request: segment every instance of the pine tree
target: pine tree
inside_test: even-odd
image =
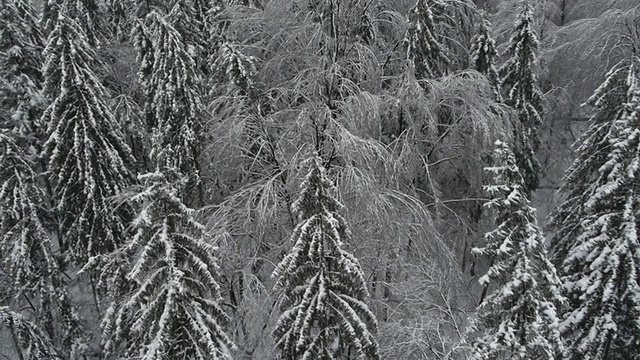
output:
[[[55,257],[50,233],[51,221],[44,206],[45,194],[38,184],[36,175],[24,152],[8,133],[0,133],[0,252],[3,258],[4,271],[12,278],[12,289],[4,289],[16,299],[29,299],[28,303],[38,320],[52,339],[60,338],[62,346],[73,353],[81,354],[85,349],[83,328],[69,299],[63,277]],[[63,334],[57,334],[59,327]]]
[[[560,282],[553,266],[548,259],[543,236],[536,223],[535,210],[530,207],[525,190],[524,181],[516,165],[515,157],[506,144],[498,141],[496,144],[495,155],[496,166],[485,169],[494,175],[495,184],[484,187],[492,199],[485,205],[494,210],[496,215],[496,228],[485,235],[486,244],[485,248],[474,248],[473,253],[490,256],[492,262],[487,274],[480,278],[480,283],[486,286],[490,283],[497,283],[498,288],[484,300],[480,307],[480,318],[483,325],[483,335],[474,343],[474,356],[479,359],[496,359],[500,358],[521,359],[556,359],[556,352],[562,350],[557,314],[557,307],[565,301],[559,294]]]
[[[129,213],[127,206],[114,209],[110,199],[132,184],[132,176],[127,166],[134,161],[117,123],[106,104],[108,98],[105,90],[93,71],[96,66],[95,55],[83,32],[74,20],[60,13],[55,27],[49,36],[45,52],[45,92],[53,101],[43,114],[42,123],[48,125],[49,137],[44,146],[44,154],[49,160],[49,170],[56,185],[54,191],[61,223],[61,234],[72,259],[82,262],[92,255],[114,250],[125,236]]]
[[[164,129],[159,136],[157,150],[169,146],[173,146],[177,170],[191,177],[187,190],[193,193],[194,188],[198,189],[199,204],[203,201],[199,173],[200,166],[198,161],[200,141],[199,135],[202,125],[201,82],[196,63],[186,47],[181,35],[168,20],[180,9],[177,4],[166,18],[154,11],[147,15],[144,24],[139,24],[136,30],[136,43],[139,53],[139,59],[142,63],[139,74],[142,89],[145,97],[144,110],[148,125],[152,128]],[[194,199],[188,198],[186,202],[191,203]]]
[[[570,302],[570,308],[560,326],[569,344],[565,357],[569,359],[640,359],[640,269],[640,242],[638,238],[639,223],[636,217],[640,210],[640,190],[637,185],[640,160],[640,80],[638,72],[638,59],[634,58],[626,79],[628,91],[622,112],[613,122],[608,142],[606,163],[598,169],[598,178],[586,189],[590,195],[581,211],[580,227],[562,265],[563,283]]]
[[[416,79],[434,78],[445,75],[447,66],[450,61],[446,49],[439,38],[438,31],[438,27],[439,23],[449,21],[444,10],[446,5],[439,0],[417,0],[415,6],[410,10],[409,17],[409,21],[410,25],[404,40],[407,54],[407,58],[412,64],[415,70]]]
[[[31,144],[36,144],[36,125],[47,102],[42,94],[42,75],[40,69],[42,62],[43,40],[41,31],[36,16],[36,11],[27,0],[1,0],[0,5],[0,127],[11,128],[25,137],[31,137]]]
[[[515,136],[516,145],[514,149],[518,165],[525,181],[526,188],[528,193],[536,189],[539,183],[539,172],[540,166],[534,153],[539,145],[538,128],[542,121],[543,105],[542,95],[538,87],[535,71],[536,63],[536,52],[538,48],[538,40],[533,27],[533,17],[531,7],[526,3],[516,22],[514,33],[510,40],[508,52],[511,57],[498,71],[501,78],[500,86],[506,92],[505,103],[517,111],[520,124],[515,129]]]
[[[301,185],[301,195],[292,206],[300,221],[294,230],[291,239],[294,245],[290,253],[279,263],[272,275],[277,278],[277,288],[282,290],[284,295],[281,305],[282,314],[273,332],[277,346],[285,359],[331,359],[348,354],[358,358],[379,359],[378,350],[374,335],[377,325],[377,321],[365,302],[368,294],[363,274],[357,259],[342,247],[350,235],[346,222],[337,212],[342,206],[334,196],[335,190],[318,158],[314,158],[312,162],[310,171]]]
[[[474,39],[471,50],[471,59],[473,68],[487,77],[492,87],[496,101],[502,101],[502,98],[499,78],[498,73],[495,67],[495,58],[499,55],[495,47],[495,42],[490,34],[490,23],[484,18],[478,33]]]
[[[565,174],[560,192],[565,194],[566,198],[550,215],[549,223],[556,231],[551,242],[553,260],[559,267],[575,245],[575,241],[580,230],[582,220],[585,216],[585,210],[584,206],[592,195],[592,185],[598,175],[598,169],[606,163],[609,150],[613,123],[622,115],[623,107],[627,100],[628,87],[629,61],[624,60],[614,66],[608,73],[605,80],[586,102],[596,110],[591,118],[589,127],[574,144],[576,154],[576,158]]]

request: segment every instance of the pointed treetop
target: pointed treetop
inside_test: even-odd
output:
[[[404,40],[406,48],[407,59],[412,63],[415,73],[417,79],[432,78],[438,77],[446,73],[446,68],[450,62],[446,48],[440,42],[441,40],[438,34],[438,27],[441,22],[445,22],[450,20],[445,14],[444,9],[445,5],[439,0],[418,0],[409,13],[409,28]]]
[[[293,248],[277,266],[272,275],[278,279],[276,287],[284,292],[280,308],[283,312],[273,333],[283,357],[289,359],[330,359],[342,354],[350,353],[362,359],[379,359],[378,348],[374,336],[377,326],[375,317],[364,301],[368,296],[365,279],[357,259],[342,248],[344,240],[348,239],[349,233],[346,221],[337,212],[342,206],[335,197],[335,188],[326,174],[321,159],[317,156],[310,160],[310,170],[301,185],[301,194],[291,207],[298,215],[299,222],[291,237]]]
[[[608,119],[614,125],[607,128],[606,145],[600,148],[606,153],[606,159],[587,179],[593,179],[584,187],[588,196],[582,207],[576,207],[577,216],[568,219],[579,228],[572,234],[573,240],[562,239],[562,261],[563,283],[571,304],[561,325],[569,346],[565,355],[566,359],[602,359],[607,358],[634,359],[640,344],[640,324],[637,320],[640,316],[640,243],[637,232],[638,224],[637,215],[640,211],[640,193],[636,185],[640,170],[640,94],[637,59],[633,59],[626,75],[627,97],[616,117]]]
[[[492,87],[496,101],[500,102],[502,99],[499,76],[495,66],[495,60],[498,55],[495,42],[490,33],[490,22],[484,17],[482,22],[472,44],[471,51],[471,63],[473,68],[487,77]]]
[[[558,351],[562,351],[563,345],[560,337],[557,314],[558,308],[566,301],[559,293],[560,282],[553,266],[548,259],[543,236],[536,223],[535,214],[524,191],[524,182],[516,165],[516,159],[506,144],[498,141],[495,150],[495,166],[486,169],[494,175],[494,184],[486,186],[486,190],[492,198],[486,205],[494,209],[496,217],[496,228],[485,235],[486,244],[484,248],[473,248],[474,254],[487,255],[491,258],[491,264],[486,274],[480,278],[480,283],[486,286],[490,283],[496,284],[497,288],[480,305],[480,319],[483,326],[481,337],[474,342],[474,358],[488,360],[506,357],[517,359],[554,359]]]

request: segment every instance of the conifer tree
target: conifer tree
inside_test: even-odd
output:
[[[256,72],[255,61],[253,57],[244,54],[238,50],[236,46],[228,42],[223,42],[220,47],[216,59],[214,63],[214,67],[220,75],[219,78],[224,79],[227,86],[226,93],[230,95],[238,92],[244,95],[250,95],[254,86],[253,82],[253,78]]]
[[[495,42],[490,34],[490,23],[484,18],[478,33],[474,39],[471,50],[471,59],[473,68],[487,77],[492,87],[496,101],[502,101],[499,75],[495,67],[495,59],[498,55],[496,48]]]
[[[38,185],[36,175],[25,153],[8,132],[0,134],[0,253],[3,259],[3,270],[12,278],[12,288],[5,289],[7,293],[12,295],[17,299],[29,299],[28,303],[37,318],[37,323],[43,326],[51,339],[59,339],[64,349],[79,354],[85,350],[83,328],[69,299],[63,277],[55,257],[50,233],[51,221],[44,206],[45,193]]]
[[[194,210],[185,206],[181,197],[186,183],[173,165],[157,166],[155,172],[139,176],[145,188],[142,192],[133,196],[132,200],[140,204],[142,209],[133,223],[135,235],[121,250],[133,260],[128,264],[122,262],[122,255],[117,253],[111,256],[116,265],[125,266],[126,277],[122,278],[117,267],[107,266],[117,278],[112,280],[112,286],[117,291],[128,286],[127,281],[132,283],[131,290],[122,296],[118,295],[108,311],[103,321],[105,352],[127,358],[140,355],[147,359],[228,359],[234,345],[221,327],[229,320],[220,305],[221,297],[217,277],[216,249],[202,225],[194,219]],[[163,153],[172,157],[172,151],[168,150]]]
[[[50,36],[50,33],[55,29],[59,16],[62,14],[73,19],[84,33],[84,38],[91,46],[95,46],[99,44],[101,39],[101,30],[100,21],[102,16],[98,2],[95,0],[46,0],[43,5],[42,22],[46,36]]]
[[[92,259],[92,265],[106,263],[104,278],[114,296],[114,300],[105,317],[103,324],[106,352],[124,357],[141,356],[145,359],[229,359],[234,345],[222,328],[229,319],[220,305],[221,298],[220,289],[216,279],[218,266],[215,254],[217,250],[203,225],[195,219],[195,211],[184,204],[185,187],[190,183],[177,168],[182,164],[176,148],[184,144],[173,144],[165,137],[173,131],[171,123],[161,120],[154,133],[152,145],[152,157],[156,164],[155,172],[139,176],[145,189],[131,197],[131,201],[140,205],[141,209],[132,224],[135,235],[120,249],[113,254]]]
[[[508,52],[511,57],[498,71],[501,78],[500,85],[505,92],[505,103],[515,109],[518,113],[519,123],[515,130],[515,141],[514,152],[517,160],[517,164],[525,181],[527,194],[536,189],[539,183],[539,172],[540,166],[534,153],[539,145],[538,128],[542,121],[543,105],[542,95],[538,87],[535,71],[536,65],[536,52],[538,48],[538,40],[533,27],[533,16],[531,7],[526,3],[515,24],[515,31],[510,40]]]
[[[142,90],[145,96],[144,111],[147,123],[152,128],[162,128],[163,132],[157,140],[159,149],[168,146],[173,146],[177,170],[191,177],[190,183],[186,188],[192,192],[194,188],[198,189],[199,202],[202,203],[202,192],[199,175],[200,166],[198,161],[200,141],[198,135],[202,126],[201,81],[196,64],[180,34],[169,21],[181,8],[177,4],[166,18],[154,11],[147,15],[144,24],[139,24],[136,30],[136,44],[142,65],[139,73]],[[188,203],[195,200],[187,198]]]
[[[582,221],[585,216],[585,205],[591,196],[593,183],[598,175],[598,169],[606,163],[612,135],[612,127],[616,120],[622,115],[623,107],[627,100],[627,95],[629,88],[627,81],[630,63],[627,59],[613,66],[608,73],[605,80],[586,102],[594,108],[594,113],[590,120],[590,126],[575,143],[576,158],[565,174],[560,192],[564,194],[567,198],[550,214],[549,223],[556,231],[551,241],[553,262],[560,268],[562,263],[574,246],[580,230]]]
[[[53,101],[43,114],[42,122],[48,126],[49,137],[44,146],[44,155],[48,157],[49,171],[55,183],[54,193],[61,222],[61,235],[72,259],[82,262],[91,256],[115,249],[125,236],[129,213],[126,207],[113,208],[109,199],[118,194],[132,183],[132,176],[127,166],[134,161],[119,126],[107,105],[107,93],[93,71],[96,66],[95,55],[82,30],[75,21],[61,13],[49,37],[45,51],[45,92]]]
[[[485,234],[486,244],[484,248],[474,248],[473,253],[490,256],[492,262],[487,274],[480,278],[480,283],[486,286],[490,283],[497,284],[497,289],[484,300],[479,309],[483,333],[474,345],[474,356],[479,359],[555,359],[556,352],[562,350],[556,307],[562,304],[564,300],[559,294],[560,282],[553,266],[548,259],[543,236],[536,223],[535,210],[531,208],[526,194],[524,181],[516,165],[515,157],[506,144],[498,141],[494,152],[496,165],[485,169],[494,175],[495,184],[484,187],[492,199],[485,205],[495,210],[497,228]]]
[[[407,59],[412,62],[417,79],[434,78],[445,75],[447,66],[450,61],[446,49],[439,39],[438,30],[438,23],[448,21],[444,9],[446,5],[439,0],[418,0],[410,11],[409,16],[410,26],[405,36],[404,42],[406,47]]]
[[[42,359],[61,360],[61,358],[53,345],[39,327],[25,319],[23,316],[13,311],[8,306],[0,306],[0,329],[8,328],[11,333],[15,335],[19,347],[21,352],[20,359],[29,360],[38,360]]]
[[[590,195],[581,211],[580,226],[562,264],[563,285],[570,302],[570,309],[565,313],[561,328],[569,345],[565,354],[566,359],[640,359],[640,259],[640,242],[638,238],[639,223],[636,218],[640,211],[640,191],[636,183],[639,175],[640,153],[640,79],[638,72],[638,59],[635,58],[628,72],[627,81],[627,99],[619,116],[613,121],[608,142],[606,162],[598,170],[598,178],[586,189]]]
[[[30,142],[35,144],[36,124],[47,104],[42,94],[42,75],[40,69],[42,63],[43,39],[39,24],[36,17],[36,11],[27,0],[2,0],[0,4],[0,127],[12,128],[23,136],[32,138]]]
[[[129,0],[111,0],[106,3],[106,14],[110,20],[104,24],[108,31],[107,34],[117,41],[122,42],[126,41],[131,33],[131,28],[133,25],[133,20],[135,17],[135,1]]]
[[[208,74],[210,66],[207,61],[215,50],[211,43],[216,40],[210,37],[210,30],[213,25],[210,13],[217,10],[215,3],[221,0],[183,0],[177,2],[175,7],[169,15],[170,21],[181,35],[193,59],[196,63],[196,68],[203,75]]]
[[[293,211],[298,214],[299,222],[291,237],[293,248],[279,264],[273,274],[277,279],[277,288],[282,290],[284,294],[281,306],[282,314],[273,332],[277,346],[285,359],[332,359],[350,354],[354,358],[379,359],[377,344],[374,335],[377,325],[377,321],[365,302],[368,295],[363,273],[357,259],[342,247],[350,235],[346,222],[338,213],[342,206],[335,197],[335,188],[327,176],[319,158],[313,158],[309,172],[302,184],[300,197],[293,203]]]

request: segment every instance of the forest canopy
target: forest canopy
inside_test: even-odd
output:
[[[635,186],[640,157],[640,6],[636,0],[579,1],[437,0],[0,0],[0,287],[0,356],[20,359],[640,359],[640,188]]]

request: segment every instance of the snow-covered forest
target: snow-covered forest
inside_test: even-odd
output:
[[[0,358],[22,360],[177,359],[423,359],[640,360],[640,173],[640,2],[631,0],[0,0]]]

